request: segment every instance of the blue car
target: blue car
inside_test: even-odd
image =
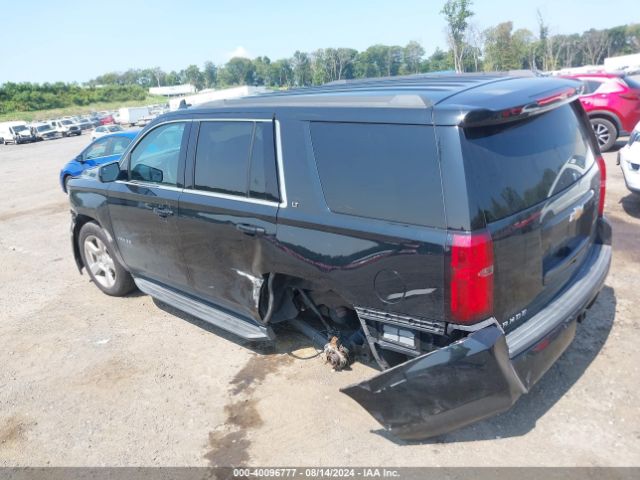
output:
[[[67,183],[70,178],[80,175],[85,170],[92,167],[113,161],[118,160],[131,142],[138,134],[140,130],[131,130],[105,135],[100,137],[87,146],[78,156],[66,164],[62,169],[60,173],[60,181],[63,191],[67,194]]]

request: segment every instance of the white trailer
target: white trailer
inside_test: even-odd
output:
[[[241,86],[219,90],[206,90],[194,95],[183,97],[176,97],[169,100],[170,111],[177,110],[182,100],[188,105],[196,106],[205,103],[220,100],[231,99],[262,94],[269,92],[269,91],[266,87],[258,86]]]
[[[125,124],[133,126],[142,118],[150,114],[148,107],[124,107],[119,109],[118,115],[117,119],[119,124]]]

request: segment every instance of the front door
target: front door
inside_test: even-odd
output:
[[[185,189],[181,198],[178,222],[182,251],[189,270],[191,293],[205,300],[259,321],[260,317],[258,309],[262,285],[270,269],[268,261],[271,256],[268,251],[274,247],[279,199],[274,140],[274,125],[272,119],[234,121],[227,119],[203,120],[192,128],[198,128],[196,150],[189,155],[191,161]]]
[[[187,284],[187,275],[178,246],[178,232],[176,226],[180,195],[183,183],[185,153],[191,122],[170,122],[153,128],[134,146],[123,162],[128,171],[128,180],[115,182],[110,190],[108,203],[112,226],[121,255],[134,276],[143,277],[180,290]]]
[[[131,141],[130,137],[122,136],[115,136],[111,137],[103,137],[96,140],[85,149],[81,155],[85,167],[91,167],[105,163],[118,160]]]

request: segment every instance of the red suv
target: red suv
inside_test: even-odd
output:
[[[597,138],[601,151],[608,151],[613,147],[618,137],[625,132],[631,132],[640,119],[640,81],[620,74],[608,73],[571,75],[565,77],[579,80],[583,83],[584,89],[583,94],[580,98],[581,103],[588,115]]]

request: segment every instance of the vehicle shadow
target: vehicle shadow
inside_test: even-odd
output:
[[[629,215],[635,218],[640,219],[640,195],[631,193],[621,199],[620,202],[624,211]]]
[[[621,148],[625,146],[627,142],[627,137],[620,137],[607,153],[613,153],[618,152]]]
[[[373,431],[399,445],[430,444],[468,442],[501,438],[522,436],[535,428],[537,420],[545,415],[547,411],[553,407],[558,400],[564,396],[581,377],[606,343],[614,321],[616,309],[616,300],[615,291],[606,285],[601,292],[597,301],[588,312],[585,320],[577,326],[576,336],[571,345],[528,394],[523,395],[510,410],[491,418],[450,433],[420,442],[406,442],[398,439],[384,429]]]

